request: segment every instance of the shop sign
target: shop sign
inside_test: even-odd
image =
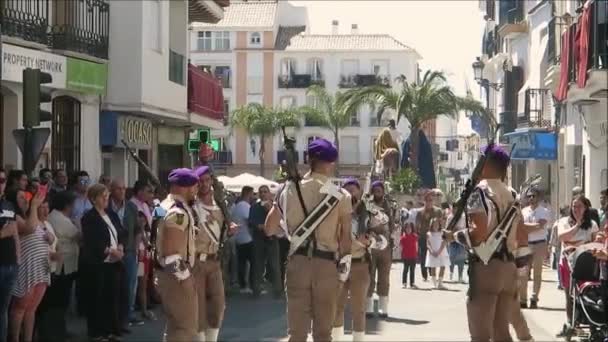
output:
[[[119,118],[118,135],[117,144],[121,145],[121,140],[125,140],[130,147],[140,149],[150,149],[152,145],[152,123],[149,121],[137,118],[127,116],[123,116]]]
[[[106,91],[107,73],[107,65],[68,57],[67,64],[66,89],[74,90],[79,92],[93,94],[105,95]]]
[[[51,74],[53,82],[47,85],[52,88],[65,89],[66,85],[66,57],[42,51],[24,48],[8,44],[2,44],[2,80],[22,83],[22,76],[23,70],[27,68],[38,69],[44,72]]]

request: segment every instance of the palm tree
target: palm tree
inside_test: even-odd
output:
[[[385,110],[392,109],[397,115],[397,120],[404,118],[408,121],[411,130],[410,137],[412,155],[411,162],[413,168],[417,169],[417,158],[416,154],[418,143],[419,132],[423,124],[442,115],[457,116],[460,111],[466,111],[472,115],[486,116],[487,112],[483,105],[471,97],[460,97],[455,95],[447,83],[446,77],[442,72],[428,70],[420,83],[409,83],[403,74],[395,80],[402,86],[396,90],[379,85],[370,86],[359,89],[348,95],[355,98],[350,102],[362,104],[363,103],[371,105],[373,109],[377,109],[377,119],[379,123]]]
[[[314,122],[320,126],[328,129],[333,133],[335,146],[339,151],[340,141],[339,135],[340,130],[351,125],[351,119],[357,112],[359,105],[355,97],[351,97],[348,92],[346,93],[336,92],[333,96],[328,92],[326,88],[317,85],[313,85],[307,89],[307,96],[311,96],[317,100],[315,105],[304,106],[299,108],[300,113],[308,119]]]
[[[233,111],[231,117],[231,128],[243,128],[250,137],[259,137],[260,141],[259,151],[260,169],[260,174],[263,178],[265,169],[265,157],[266,139],[274,137],[283,127],[299,127],[300,123],[300,119],[299,112],[293,109],[275,108],[268,108],[258,103],[251,103]]]

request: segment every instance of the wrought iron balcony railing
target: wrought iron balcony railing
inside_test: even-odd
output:
[[[109,12],[110,8],[109,3],[104,0],[83,0],[77,1],[55,0],[53,5],[54,21],[51,32],[51,44],[53,48],[61,50],[67,50],[90,55],[96,57],[106,59],[108,58],[109,33]]]
[[[527,89],[525,92],[525,104],[524,106],[525,110],[524,115],[519,117],[518,124],[522,126],[544,128],[552,127],[550,114],[549,99],[550,93],[549,89]]]
[[[2,0],[0,3],[1,16],[0,17],[0,24],[2,28],[2,34],[46,45],[49,43],[50,17],[50,6],[51,0],[23,1],[25,0]]]
[[[315,84],[319,85],[324,86],[324,80],[316,78],[317,79],[313,80],[311,75],[307,74],[293,74],[291,75],[280,75],[278,78],[278,84],[279,88],[295,88],[304,89],[309,87]]]
[[[217,166],[226,166],[231,165],[233,164],[232,155],[232,151],[215,151],[214,153],[214,157],[212,163],[212,165]]]
[[[350,75],[341,75],[340,80],[338,86],[341,88],[349,88],[362,87],[376,85],[390,87],[391,84],[389,75],[362,74],[354,74]]]

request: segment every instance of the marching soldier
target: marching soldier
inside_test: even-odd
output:
[[[197,199],[194,201],[193,208],[197,222],[197,232],[195,242],[196,259],[194,265],[193,272],[198,299],[198,333],[196,341],[207,342],[213,342],[217,341],[225,307],[225,295],[219,251],[222,236],[221,232],[224,222],[224,218],[221,210],[214,201],[213,195],[211,169],[207,166],[201,166],[194,171],[199,180]]]
[[[337,309],[332,332],[332,339],[337,340],[344,335],[344,312],[347,300],[350,293],[351,309],[351,313],[353,321],[353,341],[363,341],[365,336],[366,319],[365,310],[366,300],[370,279],[369,269],[370,255],[367,250],[371,243],[365,234],[359,234],[367,229],[368,216],[366,206],[361,200],[362,191],[359,182],[355,179],[349,179],[343,184],[343,188],[351,194],[353,206],[352,231],[352,264],[350,276],[341,289],[338,299]]]
[[[382,250],[378,249],[372,250],[370,284],[367,295],[367,308],[366,313],[369,315],[373,314],[373,296],[375,289],[379,298],[379,316],[382,318],[387,318],[388,314],[390,270],[392,263],[392,248],[386,248]],[[394,228],[394,219],[390,203],[385,196],[384,184],[380,181],[374,181],[371,186],[372,203],[381,210],[388,216],[388,223],[370,228],[378,235],[383,235],[389,242]]]
[[[289,340],[293,342],[306,341],[312,325],[313,329],[312,333],[314,341],[331,341],[331,333],[340,281],[347,274],[351,247],[351,219],[352,207],[350,195],[340,188],[331,200],[326,200],[329,194],[324,194],[321,190],[335,187],[329,178],[334,172],[338,151],[332,143],[324,139],[316,139],[309,144],[308,148],[311,170],[304,176],[300,186],[289,182],[281,191],[266,220],[265,233],[270,236],[280,232],[282,218],[285,223],[288,232],[291,236],[292,251],[297,244],[301,245],[290,255],[286,269],[286,282]],[[315,220],[314,230],[304,242],[298,240],[299,235],[293,233],[305,222],[307,210],[309,215],[321,203],[334,207],[328,210],[318,207],[327,215],[321,220]],[[313,220],[316,215],[311,215],[307,222]]]
[[[470,285],[467,304],[467,311],[471,340],[476,342],[487,341],[511,341],[509,325],[513,318],[518,302],[517,270],[514,259],[514,252],[517,247],[517,228],[521,221],[521,212],[513,222],[513,226],[499,250],[495,251],[487,265],[483,264],[478,257],[473,256],[470,265]],[[510,161],[509,155],[499,146],[491,144],[482,151],[486,158],[481,174],[481,180],[470,197],[467,204],[467,213],[472,226],[468,230],[471,243],[473,247],[477,246],[488,238],[489,234],[498,226],[502,217],[515,200],[510,188],[502,181]]]
[[[198,319],[198,307],[195,281],[190,272],[195,257],[194,242],[194,221],[191,210],[188,204],[195,197],[198,179],[192,170],[184,168],[171,170],[168,179],[170,186],[170,193],[161,204],[166,213],[158,228],[157,244],[158,260],[161,270],[158,274],[159,289],[162,300],[162,305],[167,318],[165,335],[166,341],[172,342],[193,341],[197,335]]]

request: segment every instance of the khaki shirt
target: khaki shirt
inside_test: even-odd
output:
[[[195,240],[196,250],[197,253],[212,255],[217,253],[219,249],[221,231],[224,220],[221,210],[214,201],[213,205],[205,205],[200,200],[196,200],[193,206],[193,209],[196,213],[199,221]]]
[[[419,209],[418,213],[416,215],[416,223],[415,225],[418,232],[419,236],[426,236],[430,228],[430,223],[432,219],[441,219],[443,216],[443,211],[439,207],[433,206],[433,208],[427,211],[424,207]]]
[[[184,261],[188,261],[192,265],[194,264],[195,254],[195,230],[193,226],[194,220],[191,211],[191,209],[181,197],[173,194],[169,194],[166,199],[162,201],[160,206],[167,212],[158,227],[157,248],[160,257],[166,257],[166,255],[162,255],[162,248],[165,229],[178,229],[184,232],[184,238],[179,248],[179,253]]]
[[[469,214],[478,213],[485,213],[488,218],[488,233],[492,232],[498,225],[498,214],[499,212],[501,221],[509,208],[515,200],[514,195],[511,188],[501,181],[496,179],[488,179],[481,181],[470,197],[467,204],[467,211]],[[518,216],[513,220],[512,227],[507,238],[507,248],[509,252],[513,252],[517,247],[517,228],[522,218],[521,211],[519,210]]]
[[[340,216],[349,216],[352,212],[351,196],[346,190],[340,189],[344,196],[314,232],[317,243],[317,248],[323,251],[338,252],[339,244],[339,227],[338,225]],[[305,216],[300,203],[295,186],[290,185],[279,194],[279,203],[286,203],[286,207],[282,209],[284,219],[288,228],[288,231],[291,235],[304,220]],[[304,202],[309,213],[325,198],[326,194],[320,192],[321,187],[330,179],[322,174],[308,172],[303,178],[300,187]]]

